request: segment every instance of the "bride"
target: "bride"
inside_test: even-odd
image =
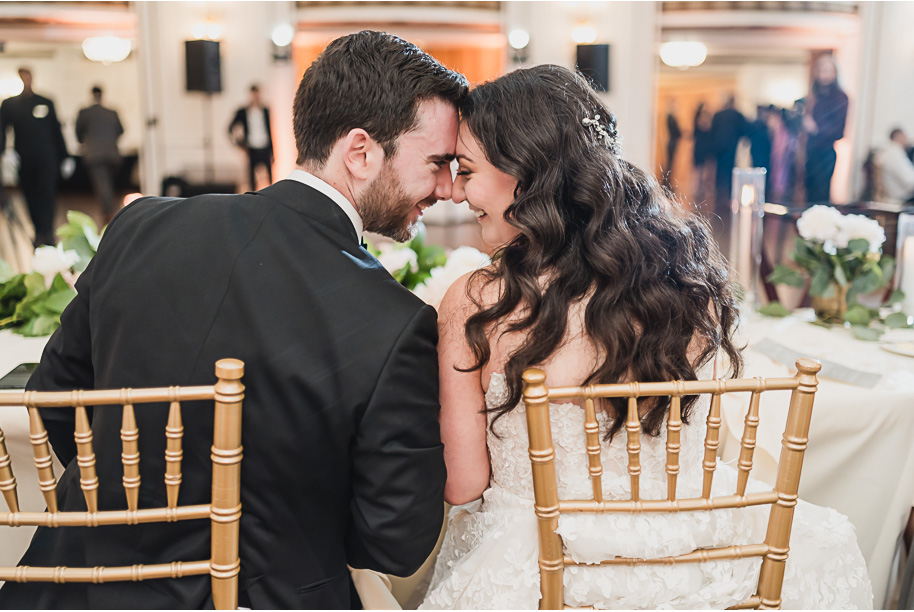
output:
[[[544,367],[549,385],[712,378],[718,353],[727,356],[733,376],[740,372],[741,358],[733,339],[737,308],[724,263],[705,225],[665,198],[653,179],[620,158],[614,118],[582,78],[559,66],[540,66],[514,72],[473,89],[463,107],[457,149],[458,167],[453,200],[466,200],[479,219],[483,239],[498,250],[492,265],[458,280],[446,294],[440,309],[441,430],[448,473],[445,497],[455,507],[423,608],[535,609],[540,599],[536,524],[521,383],[525,367]],[[753,595],[761,559],[668,566],[567,567],[564,574],[566,605],[604,608],[726,608]],[[767,506],[716,512],[686,512],[673,515],[563,516],[558,527],[570,555],[586,563],[613,556],[663,556],[764,539]],[[800,502],[795,518],[782,596],[784,608],[871,608],[871,587],[851,523],[836,511]],[[591,486],[587,473],[582,409],[573,403],[550,407],[561,496],[587,496]],[[652,437],[642,442],[642,499],[665,499],[665,420],[670,399],[640,401],[643,430]],[[702,445],[709,402],[692,397],[682,399],[680,497],[700,496]],[[620,407],[608,403],[598,417],[603,432],[604,498],[627,498],[630,489]],[[713,494],[733,494],[735,469],[720,465]]]

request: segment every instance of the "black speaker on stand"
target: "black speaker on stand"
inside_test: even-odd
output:
[[[595,90],[601,92],[608,92],[610,87],[610,75],[609,71],[610,61],[610,45],[606,44],[577,45],[576,65],[579,71],[591,81]]]
[[[203,140],[204,158],[204,175],[206,183],[214,183],[214,175],[212,146],[213,142],[212,135],[212,94],[222,92],[221,73],[220,44],[216,41],[205,40],[190,40],[185,42],[186,76],[186,88],[187,92],[196,91],[205,93],[203,112],[203,118],[204,136]]]

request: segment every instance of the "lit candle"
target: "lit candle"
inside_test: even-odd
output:
[[[905,299],[903,303],[904,310],[909,316],[914,314],[914,236],[909,236],[904,239],[902,247],[901,259],[902,261],[900,288],[905,294]]]
[[[746,184],[742,186],[741,197],[741,204],[743,207],[750,206],[755,202],[755,187],[751,184]]]

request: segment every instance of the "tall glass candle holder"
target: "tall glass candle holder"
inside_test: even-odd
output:
[[[896,260],[897,264],[895,285],[905,293],[905,299],[903,303],[903,309],[909,316],[914,314],[914,213],[899,214],[897,227]]]
[[[758,308],[761,288],[760,269],[762,256],[762,237],[764,210],[766,176],[767,172],[765,168],[734,168],[731,195],[731,235],[729,261],[731,269],[744,291],[744,302],[754,308]]]

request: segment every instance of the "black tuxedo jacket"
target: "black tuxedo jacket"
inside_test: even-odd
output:
[[[14,134],[14,146],[21,159],[22,164],[27,167],[44,164],[55,165],[60,163],[68,154],[53,102],[48,98],[35,94],[27,95],[22,94],[4,100],[0,105],[0,152],[6,149],[6,132],[8,127],[12,126]]]
[[[247,147],[248,131],[249,129],[247,117],[247,107],[243,107],[238,109],[228,129],[230,137],[236,124],[242,126],[243,132],[243,140],[240,144]],[[271,156],[273,153],[273,145],[271,132],[270,115],[268,108],[264,107],[262,109],[267,132],[268,144],[265,148],[270,149]]]
[[[78,295],[63,314],[61,327],[51,339],[27,388],[38,390],[213,384],[215,360],[229,356],[244,360],[243,441],[240,600],[257,608],[351,608],[347,565],[401,575],[413,573],[433,549],[442,521],[445,473],[439,427],[436,312],[398,284],[360,244],[350,221],[333,201],[301,183],[285,179],[255,194],[140,200],[120,211],[105,233],[97,254],[77,284]],[[209,558],[209,520],[126,527],[38,529],[22,565],[98,566]],[[0,608],[196,608],[211,605],[209,576],[97,585],[7,584],[0,592]],[[184,462],[179,504],[206,503],[211,490],[212,404],[184,404]],[[120,406],[95,407],[91,420],[97,457],[100,509],[126,509],[121,477]],[[167,406],[137,406],[141,463],[140,507],[165,507],[164,467]],[[66,468],[58,489],[61,510],[85,510],[73,437],[73,410],[43,410],[53,447]]]

